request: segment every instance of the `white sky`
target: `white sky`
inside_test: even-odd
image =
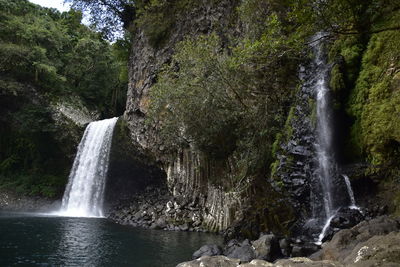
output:
[[[56,8],[61,11],[67,11],[70,9],[69,4],[65,4],[64,6],[63,0],[29,0],[30,2],[41,5],[41,6],[48,7]]]

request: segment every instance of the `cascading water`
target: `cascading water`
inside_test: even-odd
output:
[[[316,82],[314,86],[314,89],[317,95],[316,99],[317,111],[317,127],[316,146],[318,165],[317,174],[319,178],[324,195],[324,199],[323,200],[326,219],[332,216],[334,211],[332,191],[332,184],[331,179],[335,165],[335,161],[333,156],[332,141],[332,124],[331,113],[329,103],[329,90],[327,84],[328,67],[324,60],[323,55],[322,46],[319,42],[314,46],[315,58],[315,63],[317,67],[317,73]]]
[[[323,32],[314,36],[311,41],[310,49],[314,56],[312,60],[300,66],[299,74],[302,84],[297,93],[289,123],[292,130],[287,139],[280,143],[281,151],[277,152],[278,165],[274,174],[282,183],[276,186],[278,191],[284,189],[288,194],[290,203],[295,210],[298,218],[292,229],[294,236],[305,238],[307,242],[319,243],[332,235],[336,231],[355,224],[362,219],[361,209],[357,209],[360,215],[353,208],[355,202],[350,183],[339,174],[336,159],[334,125],[334,113],[331,102],[331,93],[329,89],[329,74],[331,66],[325,62],[326,57],[324,49]]]
[[[78,147],[78,151],[72,168],[69,176],[69,180],[63,197],[60,215],[75,217],[102,217],[103,195],[105,187],[105,182],[108,169],[108,164],[113,132],[116,123],[119,118],[112,118],[90,123],[87,127],[80,143]]]
[[[316,69],[313,88],[316,95],[316,143],[315,143],[317,167],[316,172],[322,191],[323,210],[324,214],[323,218],[320,218],[324,221],[324,225],[318,238],[318,242],[321,242],[330,223],[336,212],[333,189],[333,180],[336,174],[336,164],[334,154],[334,150],[332,146],[333,142],[333,133],[332,112],[330,108],[330,96],[328,82],[329,67],[324,58],[322,42],[316,41],[312,48],[315,56],[314,59],[314,64]],[[319,40],[321,37],[321,32],[315,36],[315,40]]]
[[[350,200],[351,203],[350,207],[351,209],[355,209],[360,210],[360,209],[356,204],[356,203],[353,191],[351,185],[350,180],[348,176],[343,174],[342,176],[343,176],[345,181],[347,190]]]

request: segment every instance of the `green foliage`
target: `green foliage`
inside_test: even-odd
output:
[[[43,8],[24,0],[0,0],[0,133],[0,186],[17,189],[26,194],[38,194],[50,197],[59,196],[62,192],[71,165],[69,148],[71,140],[65,140],[65,133],[60,132],[53,120],[49,102],[77,96],[88,106],[100,111],[105,116],[119,115],[124,111],[127,85],[127,64],[131,38],[128,36],[111,44],[101,38],[101,34],[94,32],[81,23],[82,13],[73,10],[61,13],[54,9]]]
[[[185,14],[185,12],[199,4],[197,1],[189,0],[179,0],[175,1],[161,0],[151,0],[145,1],[143,0],[136,3],[137,15],[136,23],[139,28],[143,30],[151,46],[155,48],[158,48],[162,46],[168,38],[171,30],[174,26],[179,16]]]
[[[163,122],[163,132],[166,140],[185,139],[186,135],[195,140],[199,148],[206,150],[212,154],[223,156],[225,152],[229,153],[234,148],[237,135],[237,125],[247,106],[242,100],[244,92],[236,92],[235,78],[230,69],[228,54],[218,52],[219,39],[215,34],[208,37],[204,36],[194,39],[189,39],[181,43],[178,47],[178,51],[174,56],[173,62],[160,73],[158,82],[151,92],[151,117]]]
[[[123,36],[123,29],[129,29],[136,15],[136,10],[135,5],[137,1],[129,0],[66,0],[64,1],[72,4],[72,8],[90,14],[89,19],[93,27],[102,34],[105,38],[116,41],[115,40],[119,39],[122,34]]]
[[[263,28],[258,30],[257,34],[250,33],[237,41],[235,46],[225,49],[221,40],[216,34],[194,38],[188,38],[179,44],[171,62],[159,74],[157,83],[150,92],[150,118],[154,121],[159,122],[163,139],[170,144],[192,143],[199,149],[215,158],[225,158],[233,153],[247,162],[254,171],[269,165],[271,158],[271,147],[276,135],[280,130],[286,109],[285,103],[289,100],[292,94],[291,89],[298,83],[295,78],[298,61],[301,57],[302,45],[307,34],[297,34],[292,27],[287,28],[276,13],[272,12],[265,20]],[[239,12],[248,12],[249,7],[239,8]]]
[[[0,177],[0,189],[12,190],[19,194],[24,195],[37,196],[41,196],[49,198],[54,198],[60,196],[62,193],[62,188],[64,187],[66,180],[64,176],[57,176],[47,175],[43,176],[31,175],[18,175],[10,177]]]
[[[371,163],[378,165],[386,166],[397,163],[399,159],[400,130],[400,120],[398,119],[400,99],[399,88],[400,80],[399,67],[399,49],[400,35],[398,31],[387,31],[372,36],[369,42],[368,47],[363,57],[360,75],[357,80],[356,86],[351,95],[348,110],[351,115],[356,119],[352,129],[352,137]],[[385,27],[396,24],[399,19],[400,13],[398,12],[391,17],[385,19],[387,25],[381,25]]]
[[[95,106],[105,114],[115,115],[115,112],[121,110],[112,99],[115,91],[121,91],[123,86],[128,85],[125,77],[123,81],[119,79],[120,73],[126,72],[126,68],[121,62],[127,63],[127,58],[117,58],[115,54],[117,49],[128,50],[126,46],[112,46],[101,38],[99,34],[92,31],[80,23],[82,16],[80,12],[73,11],[61,13],[53,9],[42,8],[26,1],[10,1],[0,0],[0,15],[2,19],[0,23],[0,72],[3,76],[10,77],[21,82],[26,82],[54,97],[73,94],[80,96],[88,105]]]

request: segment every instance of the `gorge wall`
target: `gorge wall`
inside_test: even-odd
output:
[[[166,16],[164,32],[158,35],[145,24],[136,23],[133,30],[133,43],[129,65],[130,77],[126,111],[123,117],[128,127],[131,141],[139,154],[151,158],[154,164],[166,174],[167,187],[177,204],[194,205],[200,209],[203,227],[212,231],[227,231],[234,235],[255,236],[261,231],[271,231],[286,233],[295,231],[299,225],[303,225],[312,212],[310,205],[314,200],[307,177],[312,177],[315,169],[314,131],[315,123],[315,93],[297,85],[303,82],[298,77],[300,64],[307,67],[310,63],[304,44],[294,68],[289,68],[287,62],[280,65],[285,78],[276,77],[273,83],[286,87],[287,95],[282,96],[281,110],[275,121],[279,131],[266,150],[263,171],[248,172],[241,164],[245,154],[237,148],[225,158],[216,159],[208,154],[195,142],[180,143],[170,147],[160,133],[162,125],[149,120],[149,108],[152,104],[151,93],[164,66],[170,64],[179,43],[187,38],[215,33],[221,40],[221,47],[228,50],[235,46],[235,40],[248,36],[257,35],[257,18],[276,15],[282,22],[283,7],[272,1],[250,1],[247,7],[239,1],[201,1],[187,8],[176,10],[173,4],[167,7],[177,14],[172,23]],[[398,197],[396,193],[384,196],[389,187],[398,188],[398,170],[393,164],[398,158],[397,117],[389,123],[390,114],[397,114],[398,69],[393,44],[398,37],[398,30],[373,34],[363,34],[359,36],[327,34],[325,48],[330,75],[329,84],[332,91],[332,102],[335,131],[334,146],[338,163],[338,174],[342,173],[350,176],[358,202],[371,210],[371,214],[383,213],[386,205],[392,213],[398,210]],[[378,22],[389,26],[394,23],[396,15],[382,19]],[[335,192],[344,191],[344,180],[337,185]],[[247,9],[258,11],[244,19]],[[388,129],[391,137],[384,137],[382,129]],[[270,32],[271,39],[278,38]],[[313,75],[299,71],[301,75]],[[383,121],[375,121],[380,115]],[[344,203],[349,196],[343,195]],[[240,223],[245,217],[247,224]],[[385,76],[383,83],[379,74]],[[390,164],[389,172],[384,168]],[[162,16],[169,12],[161,11]],[[377,56],[381,51],[384,56]],[[268,158],[271,152],[273,159]]]
[[[238,184],[235,179],[243,171],[239,165],[239,158],[236,154],[223,159],[215,159],[200,150],[193,143],[182,145],[172,149],[165,144],[159,133],[159,125],[146,123],[149,103],[149,93],[157,79],[157,75],[163,65],[169,62],[174,53],[176,44],[188,37],[216,32],[223,39],[240,33],[239,25],[235,24],[237,19],[236,10],[240,1],[201,1],[192,8],[180,11],[172,28],[168,29],[168,36],[158,47],[151,43],[143,28],[137,28],[134,32],[132,51],[129,64],[130,68],[129,72],[130,76],[126,110],[124,118],[130,131],[130,137],[135,146],[145,155],[149,155],[154,158],[158,165],[166,174],[168,188],[179,205],[190,203],[200,208],[203,227],[208,230],[217,232],[224,231],[245,219],[247,224],[244,231],[240,226],[236,229],[248,235],[256,235],[261,231],[273,230],[280,231],[286,231],[292,217],[291,207],[283,208],[284,202],[267,182],[265,178],[256,175],[245,177]],[[229,45],[227,40],[224,45]]]

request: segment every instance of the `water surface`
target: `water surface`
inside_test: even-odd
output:
[[[0,213],[0,266],[127,266],[147,267],[176,266],[177,263],[191,259],[191,254],[202,245],[209,243],[221,243],[221,238],[211,234],[183,232],[177,232],[154,230],[147,230],[118,225],[111,222],[106,219],[96,218],[76,218],[41,216],[18,213]]]

